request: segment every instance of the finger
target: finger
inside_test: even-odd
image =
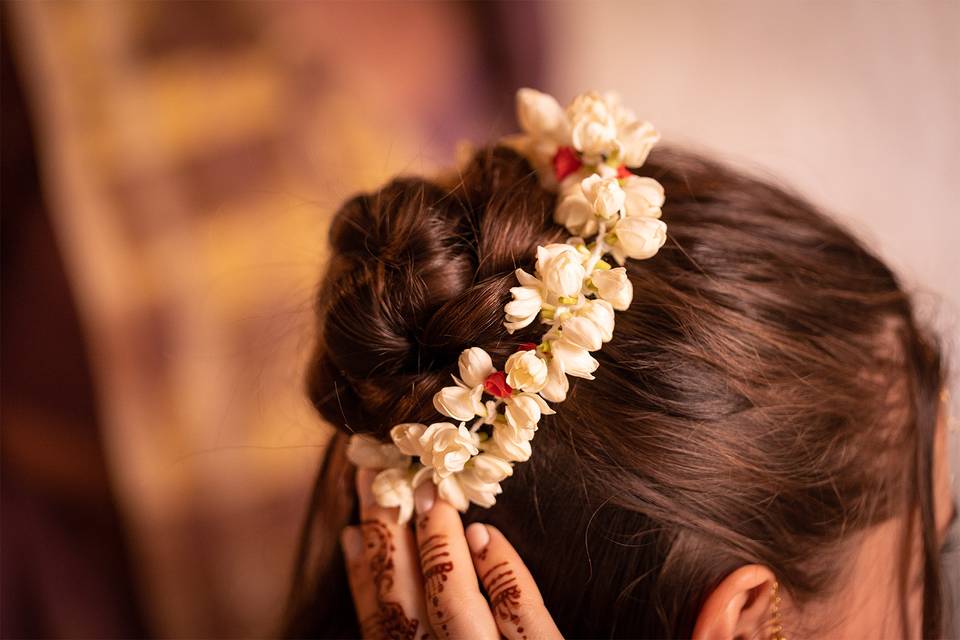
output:
[[[428,618],[435,634],[442,638],[496,639],[500,637],[488,605],[480,590],[465,538],[460,516],[456,509],[443,500],[436,497],[433,482],[426,482],[417,489],[416,497],[417,517],[417,537],[425,587]]]
[[[487,594],[495,621],[502,635],[511,640],[546,639],[562,639],[561,634],[545,606],[541,595],[533,578],[513,547],[495,527],[474,522],[467,528],[466,537],[477,573]]]
[[[397,524],[398,508],[383,508],[376,504],[372,488],[376,472],[369,469],[360,469],[357,473],[357,486],[360,503],[361,530],[364,548],[363,557],[376,603],[374,615],[360,621],[364,637],[421,639],[430,637],[423,591],[423,586],[413,533],[408,525]]]
[[[373,637],[377,627],[376,623],[378,610],[378,603],[368,563],[365,557],[363,535],[358,526],[347,526],[341,533],[340,542],[344,555],[349,585],[354,604],[357,617],[363,637],[368,638]]]

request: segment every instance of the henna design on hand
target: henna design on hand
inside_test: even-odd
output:
[[[411,619],[406,617],[401,605],[395,602],[380,603],[377,610],[360,622],[361,633],[363,638],[398,640],[414,640],[419,626],[419,621],[415,618]],[[425,631],[418,640],[432,640],[433,636]]]
[[[445,583],[448,579],[447,574],[453,570],[454,565],[450,559],[446,535],[442,534],[434,534],[423,540],[420,545],[420,558],[426,592],[434,615],[437,621],[434,625],[435,630],[438,624],[440,629],[445,635],[449,635],[443,611],[439,607],[439,594],[443,592]]]
[[[393,555],[395,548],[393,543],[392,534],[385,524],[378,520],[366,520],[361,523],[361,530],[366,548],[374,550],[370,563],[370,568],[378,597],[385,597],[393,586],[393,576],[394,568]]]
[[[495,615],[502,620],[514,624],[523,639],[527,638],[520,623],[518,612],[520,603],[521,591],[517,584],[516,577],[506,561],[497,564],[487,570],[480,579],[488,595],[491,607]]]
[[[415,618],[408,618],[400,604],[388,599],[394,583],[394,567],[393,556],[395,549],[392,533],[386,525],[378,520],[366,520],[361,523],[361,529],[366,547],[373,551],[370,561],[370,568],[377,594],[378,610],[360,622],[363,637],[393,640],[414,640],[420,622]]]
[[[448,545],[444,534],[435,534],[426,538],[420,545],[420,558],[427,590],[435,606],[438,602],[438,594],[444,590],[444,584],[448,579],[446,574],[453,570],[453,562],[445,559],[451,557],[447,549]]]

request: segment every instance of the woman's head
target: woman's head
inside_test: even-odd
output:
[[[932,485],[932,460],[941,385],[939,350],[917,327],[909,299],[889,269],[843,229],[795,195],[689,154],[655,151],[641,171],[664,184],[669,240],[653,260],[627,262],[634,290],[633,305],[617,314],[615,338],[595,354],[601,365],[593,382],[577,380],[555,415],[542,419],[529,462],[518,464],[493,509],[471,508],[464,519],[491,522],[506,534],[529,566],[560,629],[568,636],[684,636],[713,608],[723,609],[730,577],[743,567],[765,568],[758,585],[781,584],[787,630],[811,633],[858,618],[837,600],[854,594],[863,575],[862,550],[873,544],[885,550],[890,583],[877,586],[860,608],[897,606],[890,623],[921,617],[933,633],[940,619],[937,522]],[[309,395],[324,418],[345,432],[370,432],[385,439],[394,423],[435,420],[431,398],[457,371],[457,356],[468,346],[482,347],[500,363],[523,342],[538,341],[543,329],[534,325],[509,336],[501,321],[516,267],[531,268],[537,246],[565,240],[565,230],[552,222],[556,196],[542,189],[527,161],[504,147],[485,148],[449,183],[404,178],[346,203],[332,222],[330,267],[319,293],[319,339],[309,378]]]

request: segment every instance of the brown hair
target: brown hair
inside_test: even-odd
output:
[[[729,572],[749,562],[769,566],[792,598],[802,605],[842,584],[842,566],[859,530],[897,515],[920,512],[924,556],[924,636],[939,634],[942,614],[931,483],[932,450],[942,372],[938,347],[918,329],[910,300],[891,271],[855,238],[804,200],[775,186],[685,152],[657,151],[639,173],[654,177],[665,186],[669,241],[652,260],[627,262],[635,293],[631,308],[617,314],[615,337],[596,356],[601,363],[595,383],[577,380],[556,415],[542,419],[530,461],[517,465],[493,509],[470,508],[464,520],[494,523],[521,552],[564,636],[688,637],[705,597]],[[288,631],[292,635],[356,635],[335,534],[356,507],[342,457],[346,433],[371,432],[383,438],[394,423],[437,420],[430,398],[456,371],[457,355],[468,346],[481,346],[500,363],[522,342],[536,341],[543,329],[535,325],[512,336],[501,326],[515,267],[532,270],[536,245],[565,240],[565,231],[551,221],[556,197],[541,188],[528,162],[503,146],[480,150],[452,185],[406,177],[348,201],[336,215],[330,233],[332,258],[319,294],[319,337],[308,381],[309,396],[322,416],[339,429],[317,482],[304,536]]]

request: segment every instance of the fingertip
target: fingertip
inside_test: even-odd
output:
[[[514,547],[510,544],[505,535],[496,527],[492,525],[484,524],[485,528],[490,539],[495,539],[499,542],[505,543],[512,548]]]
[[[496,557],[506,560],[509,559],[521,567],[525,566],[517,550],[513,545],[499,529],[492,525],[484,525],[485,531],[488,537],[485,547],[488,550],[482,554],[485,556],[491,554]]]
[[[433,507],[436,500],[436,491],[434,483],[428,480],[424,482],[415,489],[414,496],[415,510],[418,515],[423,515],[429,512]]]
[[[472,554],[479,555],[488,546],[490,539],[490,534],[486,525],[479,523],[473,523],[466,528],[465,535],[468,546]]]
[[[435,486],[424,489],[422,485],[417,489],[423,491],[420,498],[425,498],[424,494],[429,494],[432,498],[431,504],[422,503],[419,507],[426,510],[422,512],[418,510],[418,526],[425,524],[428,520],[435,523],[442,523],[451,524],[455,521],[460,523],[460,514],[457,509],[440,495]],[[417,495],[415,492],[415,508],[416,506]]]

